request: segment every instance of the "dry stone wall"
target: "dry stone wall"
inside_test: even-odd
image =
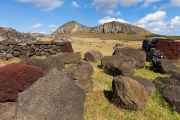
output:
[[[15,57],[21,58],[34,56],[46,56],[46,57],[57,54],[58,53],[62,52],[63,47],[64,43],[65,42],[60,42],[50,41],[48,42],[38,41],[31,43],[27,43],[23,45],[21,43],[5,41],[1,41],[0,44],[0,59],[4,59],[7,60],[12,58]]]

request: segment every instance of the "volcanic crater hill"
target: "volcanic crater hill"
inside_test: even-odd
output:
[[[103,25],[92,27],[88,27],[84,25],[80,24],[75,21],[71,21],[67,23],[66,23],[58,28],[55,32],[52,33],[52,35],[56,35],[54,36],[61,34],[65,34],[77,32],[86,33],[94,33],[98,34],[99,33],[106,34],[108,33],[113,34],[120,33],[133,35],[131,34],[144,34],[142,35],[152,34],[151,32],[143,28],[133,25],[126,23],[125,23],[114,21],[107,23],[106,23]]]
[[[8,40],[9,41],[15,41],[20,43],[23,42],[31,42],[36,40],[35,36],[30,33],[24,33],[16,31],[16,30],[9,27],[0,27],[0,41]]]

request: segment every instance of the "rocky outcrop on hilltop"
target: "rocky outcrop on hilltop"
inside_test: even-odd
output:
[[[70,33],[78,31],[81,32],[85,33],[90,32],[91,28],[88,27],[84,25],[78,24],[78,23],[74,21],[70,21],[72,22],[69,22],[65,24],[58,28],[56,32],[52,33],[55,34],[62,33],[60,34],[65,33]]]
[[[0,27],[0,41],[5,41],[3,40],[11,41],[15,41],[20,43],[24,42],[22,43],[34,41],[37,39],[30,33],[23,33],[19,32],[14,29],[7,27],[2,28],[4,27]]]
[[[88,27],[84,25],[78,23],[74,21],[71,21],[67,23],[58,28],[53,34],[54,35],[62,34],[67,33],[79,32],[86,33],[96,33],[96,34],[100,33],[107,34],[105,33],[110,33],[114,34],[116,33],[133,34],[150,34],[152,33],[147,30],[146,30],[143,28],[133,25],[126,23],[125,23],[114,21],[107,23],[106,23],[103,25],[92,27]]]

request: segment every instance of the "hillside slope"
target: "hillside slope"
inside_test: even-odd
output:
[[[112,34],[120,33],[132,35],[135,34],[144,34],[142,35],[152,34],[151,32],[143,28],[133,25],[126,23],[119,22],[115,21],[107,23],[106,23],[103,25],[92,27],[88,27],[84,25],[80,24],[75,21],[71,21],[67,23],[66,23],[58,28],[55,32],[52,33],[52,35],[66,34],[78,32],[83,33],[91,33],[100,34],[98,33],[105,34],[109,33]]]
[[[0,27],[0,41],[6,40],[10,41],[23,42],[29,42],[34,41],[37,39],[30,33],[25,33],[19,32],[14,29],[7,27]]]

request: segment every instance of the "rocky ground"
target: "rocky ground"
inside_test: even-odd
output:
[[[118,42],[118,44],[122,44],[123,47],[126,46],[137,48],[141,48],[141,42],[139,41],[119,41],[110,39],[108,40],[103,40],[100,38],[87,38],[75,37],[71,37],[69,38],[78,42],[76,42],[72,43],[72,45],[75,53],[76,52],[81,52],[82,57],[86,51],[87,52],[89,50],[98,50],[104,55],[110,55],[112,54],[114,50],[113,48]],[[16,102],[7,102],[3,103],[0,103],[0,116],[1,116],[0,120],[12,120],[14,119],[14,115],[16,104]],[[48,36],[41,38],[41,40],[48,41],[49,41],[53,39]],[[0,67],[4,66],[5,65],[9,63],[7,62],[3,64],[2,63]]]
[[[113,47],[115,47],[116,43],[117,44],[121,45],[118,47],[129,47],[134,48],[141,49],[142,45],[142,41],[130,41],[126,40],[122,41],[123,40],[106,39],[98,38],[86,38],[75,36],[77,37],[68,37],[68,39],[72,41],[72,44],[74,52],[80,52],[82,56],[82,58],[84,58],[83,54],[90,50],[97,50],[101,52],[104,56],[107,55],[111,56],[114,50]],[[16,106],[16,102],[7,102],[3,103],[0,103],[0,116],[1,116],[0,120],[13,120],[14,118],[14,114]],[[41,40],[46,41],[54,40],[54,38],[50,38],[50,36],[46,36],[46,37],[41,38]],[[177,61],[176,64],[178,66],[180,66],[180,61]],[[3,66],[7,64],[9,63],[7,62],[2,65]],[[55,39],[58,41],[62,41],[64,40]],[[0,66],[1,68],[1,63]]]

